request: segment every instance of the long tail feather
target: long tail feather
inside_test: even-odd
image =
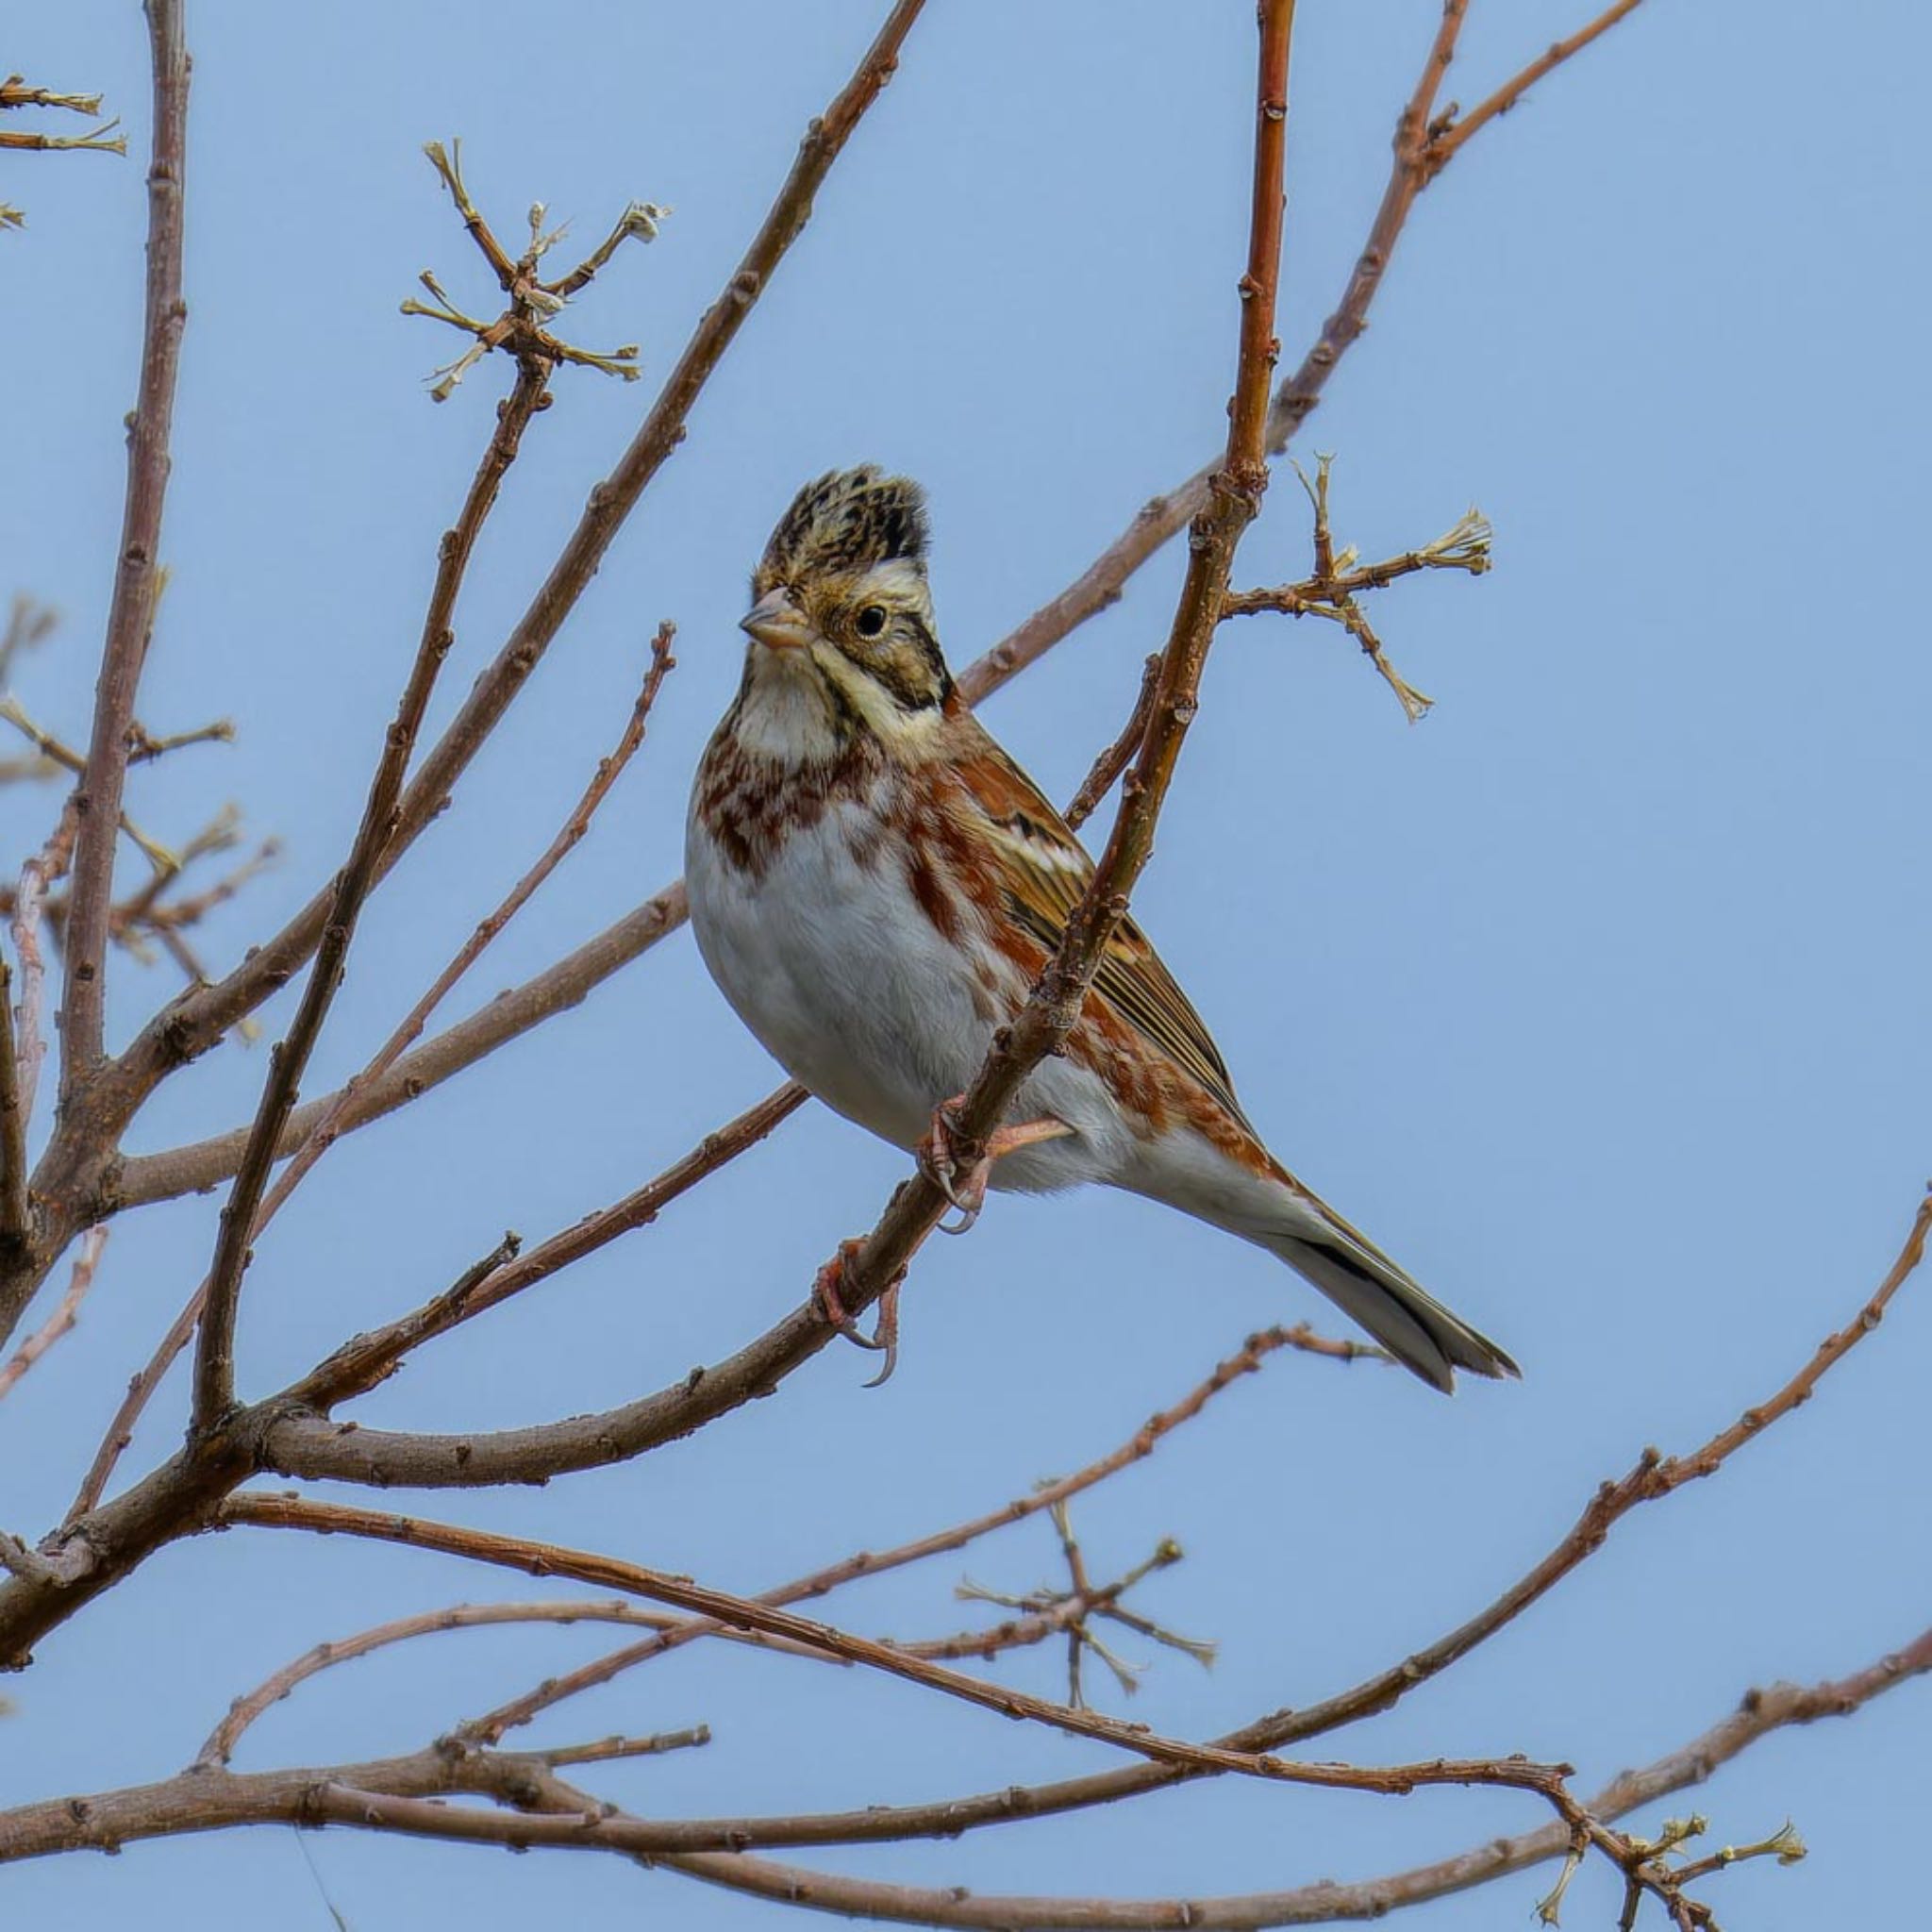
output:
[[[1334,1231],[1299,1230],[1255,1238],[1324,1292],[1406,1367],[1441,1391],[1453,1392],[1455,1368],[1490,1377],[1517,1376],[1521,1371],[1506,1352],[1425,1292],[1411,1277],[1365,1241],[1339,1225]]]

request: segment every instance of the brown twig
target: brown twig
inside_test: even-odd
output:
[[[1433,179],[1473,136],[1491,120],[1510,110],[1530,87],[1634,11],[1641,0],[1618,0],[1577,32],[1557,42],[1479,103],[1466,117],[1445,119],[1445,124],[1431,129],[1425,160],[1425,179]]]
[[[21,1134],[24,1138],[31,1119],[46,1048],[42,1020],[46,965],[41,941],[47,894],[53,884],[67,872],[79,822],[74,800],[70,798],[46,843],[23,865],[9,924],[20,964],[20,997],[16,1013]],[[4,1281],[0,1281],[0,1337],[10,1331]]]
[[[63,1108],[92,1077],[102,1058],[107,935],[116,843],[128,762],[128,736],[157,596],[158,554],[169,472],[172,419],[186,308],[182,292],[186,125],[191,65],[183,32],[183,0],[145,0],[153,72],[154,136],[148,180],[149,217],[143,343],[138,400],[128,425],[127,491],[86,768],[74,795],[78,823],[61,1024]],[[0,1337],[19,1311],[0,1310]]]
[[[45,1322],[22,1343],[10,1359],[0,1367],[0,1398],[4,1398],[37,1361],[76,1324],[80,1304],[91,1290],[109,1231],[106,1225],[95,1225],[84,1234],[75,1254],[69,1282],[61,1299]]]
[[[1222,620],[1268,612],[1325,618],[1341,624],[1357,641],[1398,699],[1411,724],[1425,714],[1434,702],[1407,683],[1390,660],[1356,598],[1360,591],[1381,589],[1406,575],[1428,570],[1454,569],[1480,576],[1491,569],[1492,533],[1487,520],[1474,508],[1432,543],[1368,566],[1355,564],[1353,549],[1336,558],[1330,523],[1329,490],[1332,458],[1320,455],[1313,482],[1296,466],[1313,508],[1314,574],[1296,583],[1230,593],[1223,600]]]
[[[282,1133],[298,1099],[299,1083],[339,987],[361,907],[381,875],[382,858],[393,839],[408,765],[440,671],[455,641],[451,626],[457,597],[475,542],[531,418],[541,407],[551,367],[532,357],[519,362],[515,381],[457,520],[440,546],[438,571],[415,657],[369,787],[361,822],[332,893],[330,910],[297,1012],[285,1038],[274,1048],[258,1112],[221,1224],[203,1300],[193,1381],[192,1431],[205,1432],[234,1406],[233,1341],[238,1303],[258,1214]]]
[[[84,94],[58,92],[26,83],[23,75],[13,73],[0,80],[0,111],[30,107],[43,107],[71,111],[92,118],[99,117],[103,98],[99,93]]]
[[[509,308],[488,325],[458,309],[432,272],[425,269],[418,277],[432,298],[433,307],[410,298],[401,304],[402,313],[425,317],[456,327],[476,339],[465,353],[437,374],[429,393],[434,402],[447,401],[471,368],[491,352],[500,349],[522,359],[536,356],[549,362],[588,366],[628,381],[639,379],[638,345],[625,345],[608,355],[590,352],[560,341],[547,326],[626,240],[653,241],[666,210],[652,204],[632,202],[606,242],[574,272],[550,282],[538,277],[538,262],[565,230],[543,233],[544,206],[536,203],[529,211],[530,242],[523,257],[513,260],[471,200],[460,171],[460,142],[430,142],[424,150],[441,177],[471,235],[509,300]]]
[[[553,1769],[562,1766],[660,1755],[690,1748],[700,1748],[712,1742],[708,1725],[700,1724],[683,1729],[638,1736],[617,1735],[575,1745],[545,1748],[529,1754]]]
[[[0,1251],[23,1252],[30,1241],[26,1121],[17,1041],[10,965],[0,958]]]
[[[126,151],[126,137],[114,133],[120,123],[116,118],[79,136],[64,136],[0,128],[0,150],[39,151],[98,151],[124,155]],[[0,225],[18,225],[18,211],[9,209],[6,220],[0,220]]]
[[[1304,1762],[1165,1737],[1142,1726],[1061,1705],[950,1670],[912,1653],[706,1586],[598,1553],[294,1496],[249,1492],[228,1497],[212,1514],[211,1527],[255,1526],[367,1537],[539,1574],[564,1576],[600,1588],[615,1588],[740,1628],[764,1634],[895,1676],[1008,1717],[1020,1718],[1109,1744],[1161,1765],[1256,1777],[1260,1780],[1398,1795],[1434,1785],[1486,1785],[1526,1790],[1559,1803],[1566,1768],[1519,1758],[1445,1759],[1384,1767]]]
[[[644,1610],[627,1600],[595,1602],[571,1599],[515,1603],[460,1604],[388,1621],[347,1638],[318,1643],[237,1699],[200,1747],[192,1763],[198,1768],[227,1765],[243,1733],[269,1709],[291,1695],[299,1685],[322,1672],[394,1644],[453,1630],[507,1624],[541,1624],[567,1625],[582,1623],[660,1625],[664,1613]]]
[[[1125,725],[1116,741],[1099,755],[1067,808],[1065,817],[1069,827],[1075,830],[1089,819],[1127,767],[1143,741],[1153,714],[1161,666],[1159,655],[1150,655],[1145,661],[1137,700]]]
[[[694,1877],[765,1898],[868,1919],[1003,1932],[1262,1932],[1262,1928],[1376,1920],[1399,1909],[1472,1889],[1567,1853],[1576,1827],[1560,1820],[1516,1837],[1492,1838],[1455,1857],[1378,1878],[1346,1883],[1325,1880],[1284,1890],[1167,1899],[1016,1897],[945,1888],[906,1886],[785,1866],[741,1855],[668,1855],[660,1862]],[[1641,1770],[1623,1773],[1580,1807],[1593,1823],[1614,1819],[1708,1778],[1718,1768],[1783,1728],[1852,1714],[1877,1696],[1932,1670],[1932,1629],[1907,1646],[1851,1676],[1806,1687],[1783,1684],[1747,1693],[1738,1712]],[[870,1811],[808,1818],[739,1821],[741,1845],[808,1844],[894,1839],[891,1823]],[[1011,1817],[1031,1816],[1017,1792]]]

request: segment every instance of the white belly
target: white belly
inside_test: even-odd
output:
[[[695,820],[687,828],[687,876],[693,930],[708,969],[747,1026],[791,1074],[834,1109],[899,1146],[910,1149],[926,1134],[934,1107],[967,1087],[986,1057],[998,1018],[961,954],[921,912],[890,850],[866,866],[854,856],[848,813],[871,817],[862,805],[841,804],[808,829],[793,831],[757,877],[729,865]],[[1052,1115],[1076,1129],[1070,1137],[1025,1150],[995,1164],[991,1183],[999,1188],[1039,1191],[1120,1175],[1131,1154],[1130,1141],[1097,1077],[1062,1058],[1047,1061],[1024,1088],[1014,1118]]]

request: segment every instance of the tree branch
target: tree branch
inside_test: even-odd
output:
[[[25,1110],[23,1097],[10,967],[0,958],[0,1251],[23,1252],[30,1241],[30,1214]]]
[[[154,615],[160,530],[170,467],[172,416],[187,309],[182,291],[186,132],[191,64],[184,39],[183,0],[145,0],[153,72],[154,142],[147,181],[149,210],[143,344],[137,405],[130,419],[126,495],[86,769],[73,796],[78,821],[61,1024],[62,1111],[72,1107],[102,1058],[107,937],[117,835],[129,756],[135,699]],[[0,1339],[19,1316],[16,1309],[0,1309]]]
[[[92,1287],[109,1231],[104,1224],[88,1229],[75,1252],[67,1287],[58,1304],[42,1324],[25,1339],[9,1360],[0,1367],[0,1398],[7,1396],[39,1358],[76,1324],[79,1307]]]
[[[1426,165],[1426,177],[1432,180],[1472,137],[1491,120],[1510,110],[1529,88],[1635,10],[1641,0],[1618,0],[1576,33],[1557,42],[1479,103],[1469,114],[1431,131]]]

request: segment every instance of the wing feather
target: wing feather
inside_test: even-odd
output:
[[[1094,873],[1093,862],[1054,805],[969,715],[958,722],[972,726],[972,739],[953,766],[1000,857],[1001,881],[1009,911],[1019,924],[1050,952],[1057,947]],[[1200,1017],[1137,924],[1129,917],[1122,921],[1108,943],[1094,980],[1094,992],[1247,1127],[1225,1062]]]

